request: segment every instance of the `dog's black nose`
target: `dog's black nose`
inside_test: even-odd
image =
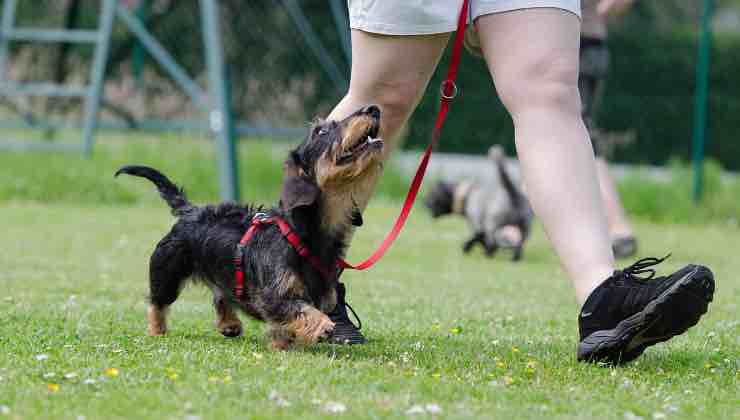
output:
[[[363,112],[370,115],[375,118],[379,118],[381,114],[381,112],[380,108],[376,105],[370,105],[363,109]]]

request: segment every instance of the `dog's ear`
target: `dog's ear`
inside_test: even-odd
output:
[[[290,211],[297,207],[311,205],[316,201],[319,195],[320,191],[318,187],[308,179],[306,179],[305,175],[297,162],[297,156],[293,152],[284,164],[284,175],[283,186],[281,194],[280,207],[286,211]]]

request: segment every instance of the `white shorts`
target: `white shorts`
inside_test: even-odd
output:
[[[445,33],[455,31],[457,27],[457,22],[464,0],[348,0],[349,11],[351,28],[373,33],[389,35],[419,35]],[[473,21],[479,16],[522,9],[539,8],[558,8],[574,13],[580,17],[581,11],[580,0],[470,0],[470,11],[469,22]]]

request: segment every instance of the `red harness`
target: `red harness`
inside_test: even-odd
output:
[[[244,251],[247,244],[254,235],[257,229],[263,226],[272,225],[277,225],[284,237],[301,257],[305,259],[326,279],[330,279],[336,275],[339,267],[345,262],[339,257],[336,266],[331,269],[327,269],[315,255],[311,254],[308,248],[285,220],[278,216],[268,216],[263,213],[257,213],[253,217],[250,225],[238,244],[234,260],[236,282],[234,291],[237,298],[241,299],[244,291],[245,277],[243,265]]]
[[[396,239],[403,227],[412,208],[424,177],[433,149],[440,137],[442,126],[449,110],[450,103],[457,95],[458,89],[455,83],[461,56],[468,14],[469,0],[463,0],[446,79],[441,83],[441,93],[439,110],[432,133],[431,140],[426,149],[409,189],[401,211],[393,227],[377,250],[366,260],[356,265],[350,264],[340,257],[335,266],[328,270],[316,256],[312,255],[286,221],[278,217],[269,217],[259,214],[254,217],[249,228],[239,243],[234,261],[236,273],[235,295],[239,299],[243,294],[245,278],[242,264],[244,247],[254,234],[257,228],[263,225],[277,224],[283,235],[293,247],[299,255],[308,260],[311,265],[327,279],[340,273],[343,269],[365,270],[375,264],[385,253]]]

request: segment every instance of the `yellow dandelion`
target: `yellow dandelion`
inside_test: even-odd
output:
[[[506,364],[500,361],[499,360],[496,364],[497,367],[502,369],[506,368]]]
[[[504,376],[503,380],[504,380],[505,385],[511,385],[515,382],[514,378],[513,378],[509,376]]]
[[[178,373],[176,372],[169,372],[167,376],[168,376],[169,379],[173,381],[177,380],[178,376]]]
[[[47,386],[48,391],[54,393],[60,390],[60,385],[55,383],[48,383]]]
[[[514,353],[518,353],[520,351],[518,347],[514,346],[513,346],[511,350]]]
[[[462,328],[460,327],[454,327],[449,330],[451,334],[460,334],[462,330]]]
[[[713,366],[709,363],[707,363],[703,366],[707,369],[711,369]]]
[[[224,384],[228,384],[232,382],[232,377],[229,375],[228,375],[223,378],[223,382]]]
[[[105,374],[110,377],[115,377],[119,376],[119,370],[116,368],[108,368],[105,370]]]

